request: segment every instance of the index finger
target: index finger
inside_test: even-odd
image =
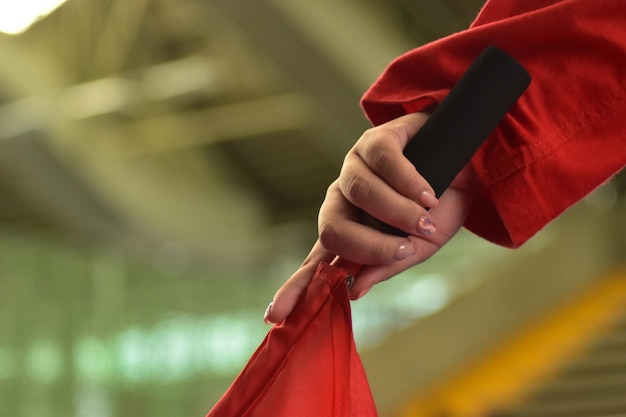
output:
[[[428,119],[429,115],[425,113],[413,113],[398,118],[372,129],[368,130],[357,143],[353,149],[369,168],[400,194],[405,196],[416,202],[420,202],[420,194],[427,188],[434,196],[434,192],[428,183],[419,173],[414,166],[402,153],[408,143]]]

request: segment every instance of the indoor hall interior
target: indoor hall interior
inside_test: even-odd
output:
[[[279,286],[298,268],[317,236],[316,214],[329,184],[336,178],[345,154],[369,124],[358,104],[360,97],[394,58],[413,48],[467,28],[481,8],[483,0],[61,0],[39,1],[14,0],[0,3],[0,417],[182,417],[206,415],[269,331],[262,314]],[[365,298],[352,303],[354,335],[381,417],[581,417],[626,415],[626,176],[622,173],[572,208],[518,250],[504,249],[464,231],[429,261],[375,287]]]

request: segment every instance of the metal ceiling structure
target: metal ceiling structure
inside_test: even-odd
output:
[[[177,242],[210,259],[232,258],[245,251],[251,260],[276,244],[276,231],[304,227],[311,233],[295,244],[308,245],[313,237],[316,212],[327,186],[337,174],[345,152],[368,125],[357,103],[362,93],[394,57],[409,49],[469,25],[482,1],[313,1],[261,0],[256,1],[140,0],[71,0],[22,35],[0,37],[3,62],[0,68],[0,144],[2,151],[0,223],[69,236],[89,242],[148,243]]]

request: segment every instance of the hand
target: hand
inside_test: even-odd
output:
[[[319,213],[318,224],[319,238],[302,265],[277,292],[272,303],[266,312],[266,322],[278,323],[287,317],[299,299],[300,295],[311,279],[320,261],[330,262],[337,256],[364,266],[356,277],[350,292],[351,299],[360,298],[376,284],[428,259],[455,235],[463,224],[478,190],[478,182],[475,174],[469,165],[457,176],[438,201],[431,187],[402,153],[406,145],[428,118],[426,113],[413,113],[368,130],[360,138],[346,156],[338,179],[330,185]],[[409,237],[399,237],[386,234],[360,223],[361,218],[359,209],[388,224],[406,232]]]

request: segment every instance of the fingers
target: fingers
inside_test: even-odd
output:
[[[353,300],[359,299],[369,292],[374,285],[387,280],[396,275],[410,268],[423,261],[438,249],[437,245],[432,242],[426,241],[417,241],[418,239],[414,237],[410,237],[417,252],[414,256],[385,265],[372,265],[363,267],[355,278],[354,282],[349,291],[350,297]]]
[[[361,223],[361,217],[358,210],[344,197],[336,181],[329,187],[326,197],[319,214],[319,239],[324,248],[346,260],[364,265],[386,264],[415,255],[415,248],[411,239],[386,234]]]
[[[426,236],[409,236],[417,252],[411,257],[388,264],[382,265],[372,265],[362,268],[356,277],[349,296],[354,299],[362,298],[373,286],[394,276],[428,259],[451,239],[462,226],[476,197],[480,186],[477,176],[469,164],[455,179],[451,185],[442,196],[439,205],[430,211],[431,218],[438,224],[437,233]]]
[[[402,153],[405,146],[427,119],[427,115],[418,113],[404,116],[365,132],[345,158],[338,183],[343,195],[350,203],[384,222],[411,234],[419,232],[432,232],[432,221],[424,208],[432,208],[437,206],[438,202],[431,187]]]
[[[433,207],[437,205],[437,200],[430,190],[430,186],[426,182],[413,168],[412,172],[415,184],[422,189],[421,193],[413,193],[422,200],[416,201],[398,192],[367,166],[366,162],[359,158],[353,157],[345,161],[338,183],[342,195],[353,205],[360,208],[378,220],[402,230],[408,234],[423,233],[429,231],[424,229],[424,221],[431,221],[428,212],[423,206]],[[432,196],[432,201],[422,201]]]
[[[415,254],[410,257],[387,264],[370,265],[363,268],[355,278],[354,283],[350,291],[350,298],[354,300],[362,297],[375,285],[427,260],[449,241],[460,229],[467,215],[472,198],[459,190],[448,189],[442,196],[440,203],[436,208],[432,209],[430,215],[434,222],[438,225],[436,233],[429,235],[413,235],[408,238],[415,249]]]
[[[436,203],[433,190],[427,182],[417,171],[411,162],[403,156],[403,151],[407,144],[427,120],[428,115],[423,113],[416,113],[404,116],[372,129],[365,132],[353,149],[355,155],[359,157],[368,168],[399,194],[417,202],[421,202],[426,207],[434,207]],[[429,201],[424,201],[424,191],[429,192],[430,196],[425,198]]]
[[[408,142],[428,119],[428,114],[418,113],[404,116],[365,132],[346,156],[340,176],[329,188],[319,213],[318,226],[319,239],[303,264],[278,291],[266,314],[266,322],[277,323],[287,317],[294,307],[311,279],[320,261],[332,262],[336,254],[344,259],[365,266],[358,275],[351,290],[351,298],[358,298],[364,295],[373,285],[429,258],[452,236],[462,223],[454,220],[445,227],[445,233],[434,233],[437,221],[447,222],[454,213],[434,217],[439,203],[428,183],[404,156],[402,151]],[[362,212],[368,213],[379,220],[406,232],[409,237],[399,237],[383,233],[362,223]]]
[[[335,258],[334,254],[323,247],[318,240],[301,266],[281,287],[275,295],[272,302],[267,308],[264,319],[268,323],[278,323],[282,321],[291,313],[302,293],[312,278],[316,270],[317,266],[321,261],[330,262]]]

